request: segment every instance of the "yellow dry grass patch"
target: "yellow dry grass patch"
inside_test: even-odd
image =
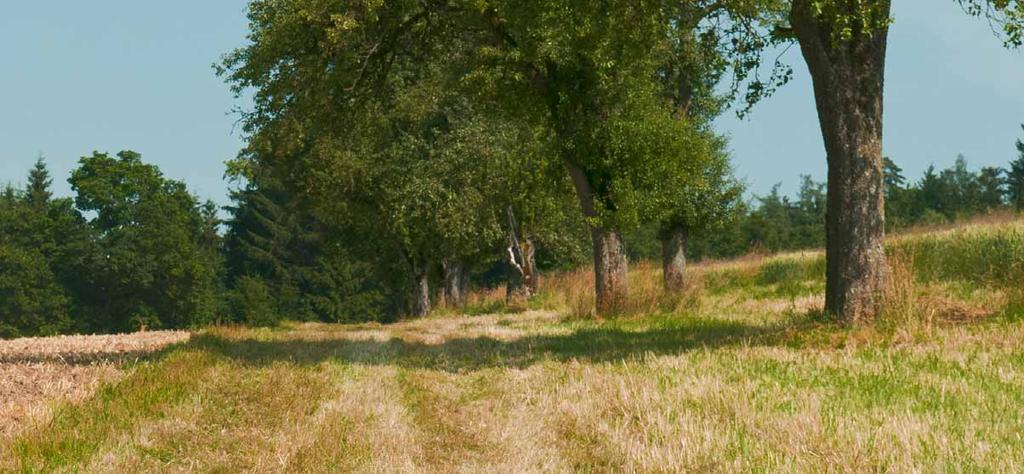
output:
[[[970,281],[915,278],[913,263],[894,258],[889,311],[877,325],[851,329],[823,321],[819,254],[813,252],[695,265],[688,294],[669,299],[659,291],[659,269],[638,264],[631,275],[633,309],[616,318],[595,319],[579,295],[592,290],[586,270],[549,277],[534,309],[513,314],[446,315],[388,325],[289,324],[277,329],[212,328],[155,361],[144,363],[80,403],[59,406],[50,422],[0,441],[1,469],[33,471],[146,472],[202,471],[235,472],[731,472],[1024,471],[1024,322],[1005,311],[1014,298],[1010,288],[974,284]],[[474,297],[480,305],[504,296],[496,290]]]

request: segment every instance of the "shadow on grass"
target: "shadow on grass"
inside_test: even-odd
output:
[[[484,337],[451,339],[439,344],[411,342],[396,338],[385,341],[336,339],[306,341],[301,339],[281,340],[230,339],[213,334],[197,335],[188,345],[226,357],[246,366],[261,366],[279,363],[314,365],[330,361],[366,365],[394,365],[405,368],[426,368],[454,372],[493,368],[525,368],[540,362],[578,360],[588,362],[612,362],[629,360],[648,355],[674,355],[704,348],[712,349],[729,346],[764,346],[784,343],[796,328],[790,324],[764,326],[712,319],[695,319],[679,322],[670,326],[637,330],[615,327],[584,328],[567,335],[529,335],[510,341]]]

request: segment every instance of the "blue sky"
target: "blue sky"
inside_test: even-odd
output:
[[[65,0],[46,2],[8,2],[0,11],[0,183],[20,183],[40,152],[50,164],[58,194],[70,194],[66,179],[79,157],[95,150],[114,152],[133,148],[173,178],[184,180],[195,193],[223,204],[227,202],[223,162],[235,156],[242,143],[231,110],[240,105],[210,67],[222,54],[243,43],[246,31],[245,0],[180,0],[173,2],[110,0],[87,2]],[[894,8],[895,23],[891,31],[886,85],[885,150],[915,180],[929,163],[947,166],[962,152],[973,166],[1004,165],[1013,157],[1015,140],[1024,136],[1024,52],[1004,50],[985,22],[964,16],[952,0],[896,0]],[[826,167],[809,78],[796,46],[783,57],[795,67],[795,80],[757,107],[749,118],[741,121],[730,114],[718,120],[718,129],[730,136],[736,173],[750,184],[753,193],[763,193],[780,181],[786,193],[795,192],[799,174],[809,174],[823,181]]]

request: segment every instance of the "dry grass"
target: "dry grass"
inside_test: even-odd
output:
[[[1024,465],[1024,448],[1018,440],[1024,421],[1005,408],[1024,406],[1024,367],[1019,350],[1024,326],[937,325],[929,337],[895,344],[833,328],[808,326],[794,334],[775,326],[785,315],[768,315],[762,324],[745,325],[730,320],[639,319],[613,322],[560,322],[556,313],[534,312],[517,315],[430,319],[387,326],[294,325],[284,330],[215,329],[195,339],[190,345],[114,385],[101,402],[88,401],[60,413],[59,422],[38,428],[13,445],[13,469],[68,469],[93,472],[238,471],[275,472],[393,472],[738,471],[1017,470]],[[88,449],[68,447],[68,436],[93,439]],[[136,404],[153,393],[166,393],[154,407]],[[99,417],[122,403],[133,410]],[[716,310],[745,311],[722,301]]]
[[[29,427],[43,425],[49,420],[54,405],[62,402],[77,403],[93,395],[100,385],[118,380],[125,375],[125,363],[154,352],[171,344],[187,341],[190,333],[179,331],[160,331],[123,335],[93,336],[66,336],[39,338],[28,338],[0,341],[0,440],[8,440]]]
[[[97,361],[123,360],[150,354],[171,344],[184,342],[189,339],[191,333],[184,331],[149,331],[118,335],[80,335],[0,340],[0,363],[57,361],[67,363],[86,363]]]
[[[893,254],[887,312],[877,326],[852,329],[822,321],[821,255],[811,252],[695,265],[687,293],[669,298],[661,293],[659,268],[649,265],[633,266],[631,312],[618,318],[590,318],[591,277],[586,269],[547,277],[531,310],[514,313],[477,311],[473,317],[452,314],[388,325],[290,324],[278,329],[211,328],[77,403],[58,406],[53,419],[0,442],[0,469],[33,471],[144,472],[188,471],[267,472],[559,472],[798,471],[802,472],[953,471],[1024,471],[1024,323],[1020,317],[1023,299],[1013,288],[974,284],[972,280],[921,278],[919,253]],[[472,306],[503,308],[504,291],[473,295]]]

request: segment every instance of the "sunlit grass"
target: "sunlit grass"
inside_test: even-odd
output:
[[[470,297],[470,316],[453,313],[390,325],[289,324],[277,329],[213,328],[155,360],[143,363],[84,402],[59,406],[50,422],[2,446],[4,470],[137,471],[379,472],[692,471],[1021,471],[1024,467],[1024,302],[1019,278],[1021,226],[1013,222],[893,239],[887,310],[876,324],[850,329],[821,316],[824,259],[814,252],[694,265],[688,292],[669,298],[660,291],[660,272],[655,265],[635,265],[629,280],[634,293],[626,312],[615,317],[595,318],[587,300],[593,295],[587,270],[545,276],[541,294],[523,308],[507,308],[500,289]]]

